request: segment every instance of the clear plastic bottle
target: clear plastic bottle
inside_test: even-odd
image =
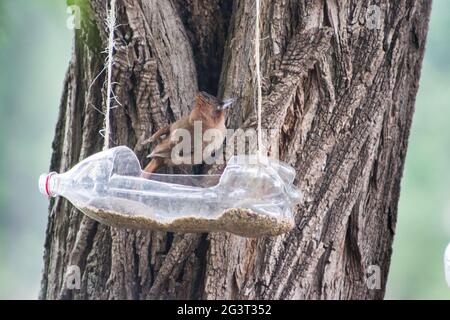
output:
[[[222,175],[185,175],[147,174],[142,171],[138,160],[131,149],[121,146],[98,153],[84,160],[65,173],[61,174],[52,173],[40,176],[39,187],[42,193],[50,197],[61,196],[67,199],[76,207],[91,218],[111,226],[123,228],[144,229],[179,232],[201,232],[226,231],[243,236],[254,237],[266,235],[277,235],[288,231],[292,228],[294,221],[292,207],[300,201],[300,194],[293,184],[295,169],[274,159],[254,156],[235,156],[230,159]]]

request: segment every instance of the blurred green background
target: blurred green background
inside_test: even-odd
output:
[[[37,184],[38,175],[48,170],[52,140],[64,75],[70,57],[73,32],[66,27],[67,16],[65,1],[43,0],[36,1],[22,0],[0,0],[0,269],[0,299],[36,299],[39,290],[48,201],[38,193]],[[428,43],[402,186],[396,239],[386,299],[450,299],[450,290],[446,285],[443,273],[443,252],[450,239],[450,133],[450,18],[450,0],[434,0]]]

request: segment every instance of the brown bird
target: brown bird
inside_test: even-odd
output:
[[[187,159],[194,165],[194,139],[201,139],[202,146],[202,150],[211,143],[212,145],[207,147],[217,151],[222,145],[226,134],[225,119],[225,110],[231,106],[235,99],[229,99],[222,101],[211,95],[205,92],[199,92],[195,99],[195,105],[189,116],[185,116],[172,124],[160,129],[149,139],[143,143],[150,143],[164,137],[148,157],[152,158],[151,162],[145,167],[144,171],[148,173],[154,173],[162,164],[170,166],[174,164],[171,158],[172,154],[172,150],[178,142],[175,135],[177,129],[184,129],[189,131],[191,139],[191,147],[188,154],[183,154],[182,157]],[[203,135],[207,129],[218,129],[219,137],[215,136],[213,142],[203,140]],[[202,130],[202,137],[194,137],[194,123],[201,120]]]

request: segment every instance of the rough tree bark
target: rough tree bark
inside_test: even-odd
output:
[[[281,159],[297,168],[296,184],[303,193],[304,201],[296,209],[296,227],[291,233],[275,238],[247,239],[224,233],[200,234],[178,234],[114,229],[95,222],[82,214],[61,197],[51,201],[44,257],[41,299],[378,299],[384,296],[395,229],[401,178],[424,51],[431,1],[263,0],[261,50],[264,81],[263,127],[275,132],[270,138],[274,146],[278,140]],[[194,95],[199,89],[227,97],[239,97],[239,102],[228,117],[228,126],[234,128],[254,126],[254,61],[253,56],[254,0],[118,0],[118,27],[115,34],[117,40],[113,77],[115,94],[122,105],[113,110],[113,144],[130,146],[144,162],[148,148],[139,144],[159,128],[189,113]],[[81,29],[76,30],[72,57],[65,82],[53,146],[51,170],[63,172],[85,157],[102,149],[103,140],[99,133],[103,125],[103,115],[97,111],[105,107],[104,72],[97,78],[103,67],[106,43],[106,0],[73,0],[68,3],[78,5],[82,12]],[[80,266],[82,277],[80,290],[68,290],[64,283],[67,268],[73,265]],[[372,290],[364,283],[371,264],[381,267],[381,290]],[[379,26],[376,19],[376,8],[380,9]]]

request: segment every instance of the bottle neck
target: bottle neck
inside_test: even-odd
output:
[[[39,179],[39,189],[41,193],[49,197],[55,197],[57,194],[56,190],[57,191],[58,180],[59,175],[55,172],[50,172],[52,173],[41,175]]]

